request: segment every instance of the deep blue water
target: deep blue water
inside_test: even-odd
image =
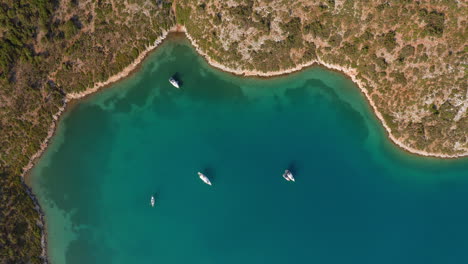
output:
[[[131,77],[77,104],[63,118],[49,148],[32,172],[30,182],[45,211],[48,227],[49,256],[53,264],[94,263],[224,263],[278,263],[363,264],[468,263],[468,159],[446,160],[418,157],[404,152],[391,143],[356,86],[342,75],[319,68],[312,68],[283,77],[264,79],[236,77],[210,68],[183,39],[174,39],[166,42],[145,61],[140,71]],[[183,83],[179,91],[166,81],[175,72]],[[295,174],[296,183],[287,182],[280,176],[287,167]],[[213,187],[203,184],[196,176],[200,170],[212,179]],[[154,193],[157,198],[156,208],[150,208],[149,199]]]

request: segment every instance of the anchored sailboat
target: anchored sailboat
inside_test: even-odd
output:
[[[211,186],[212,185],[208,177],[206,176],[200,172],[198,172],[198,174],[201,180],[205,183]]]
[[[169,81],[174,87],[179,88],[180,88],[179,83],[176,79],[173,78],[175,77],[171,77],[170,76]]]
[[[285,173],[283,174],[283,178],[287,180],[288,181],[296,182],[295,181],[295,180],[292,174],[289,170],[285,170]]]

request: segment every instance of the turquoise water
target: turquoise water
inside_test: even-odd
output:
[[[168,40],[145,61],[140,71],[130,78],[78,103],[63,118],[49,148],[33,171],[29,180],[45,211],[48,229],[49,255],[53,264],[92,263],[227,263],[378,263],[382,264],[407,263],[468,263],[468,159],[444,160],[419,157],[405,153],[391,144],[355,85],[340,74],[317,68],[311,68],[295,74],[271,79],[239,78],[210,68],[183,39]],[[166,80],[176,71],[183,82],[182,89],[174,89]],[[195,174],[201,170],[212,179],[213,187],[203,184]],[[296,183],[286,182],[280,175],[288,167],[295,175]],[[155,193],[158,205],[151,209],[149,199]]]

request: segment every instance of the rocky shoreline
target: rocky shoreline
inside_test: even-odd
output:
[[[122,79],[126,77],[134,71],[150,52],[157,48],[166,38],[169,33],[183,32],[195,48],[199,55],[203,56],[210,65],[223,71],[237,75],[246,76],[270,77],[292,73],[314,65],[320,65],[332,70],[339,71],[347,76],[360,88],[361,92],[365,95],[375,114],[387,132],[388,136],[394,144],[411,153],[423,156],[427,156],[441,158],[458,158],[468,156],[468,152],[455,155],[449,155],[441,153],[432,153],[415,149],[406,145],[394,136],[391,129],[386,123],[382,115],[377,108],[363,84],[357,77],[358,74],[356,69],[348,68],[338,65],[330,64],[323,61],[320,58],[306,63],[300,64],[292,68],[284,70],[267,72],[246,70],[231,68],[225,66],[209,57],[205,52],[201,50],[191,35],[187,33],[186,28],[180,25],[176,25],[169,30],[165,32],[152,44],[146,47],[133,62],[120,72],[110,77],[106,81],[96,83],[93,87],[89,88],[84,91],[75,93],[68,93],[65,98],[62,106],[57,113],[53,115],[53,121],[46,137],[41,144],[40,148],[30,159],[28,163],[23,169],[22,178],[26,175],[47,148],[49,141],[54,134],[57,125],[60,118],[70,101],[83,98],[98,91],[102,88]],[[41,243],[42,247],[42,257],[45,264],[48,264],[47,251],[45,217],[37,200],[30,188],[26,184],[28,194],[34,202],[35,208],[38,212],[40,216],[40,221],[39,225],[42,230]]]
[[[100,89],[121,79],[126,77],[134,71],[146,57],[149,53],[159,46],[169,33],[174,32],[180,32],[180,27],[176,26],[165,32],[151,45],[146,47],[144,51],[140,53],[138,57],[129,65],[120,72],[108,78],[106,81],[97,83],[92,87],[81,92],[67,94],[63,102],[63,104],[56,113],[52,116],[53,120],[49,129],[46,137],[40,146],[40,148],[36,153],[31,156],[27,165],[22,169],[22,180],[24,183],[24,178],[33,167],[38,159],[40,158],[48,146],[50,140],[55,133],[57,125],[70,100],[80,99],[98,91]],[[45,216],[41,209],[40,204],[29,186],[25,183],[27,193],[34,203],[35,209],[38,213],[40,218],[38,225],[41,230],[41,242],[42,252],[41,257],[44,261],[44,264],[48,264],[46,232]]]
[[[37,199],[33,193],[32,192],[31,188],[24,182],[24,178],[22,178],[22,181],[25,186],[28,196],[32,199],[34,206],[34,208],[39,215],[39,221],[37,224],[41,230],[41,246],[42,250],[40,258],[42,259],[44,264],[48,264],[49,263],[47,253],[47,242],[46,237],[47,233],[46,231],[45,216],[41,209],[40,205]]]
[[[144,51],[140,53],[138,57],[129,65],[120,72],[110,77],[106,81],[97,83],[92,87],[87,89],[81,92],[71,93],[66,94],[62,107],[60,107],[58,112],[51,117],[53,117],[53,121],[50,128],[49,128],[47,136],[41,144],[40,148],[30,159],[27,165],[23,167],[23,171],[22,176],[24,177],[35,164],[35,161],[40,157],[47,147],[49,142],[50,138],[54,135],[56,126],[60,117],[65,110],[67,106],[70,101],[83,98],[91,94],[96,92],[102,88],[122,79],[126,77],[132,73],[140,64],[146,57],[149,53],[159,46],[169,33],[174,32],[181,32],[180,27],[174,26],[168,31],[164,32],[162,36],[155,40],[153,44],[146,47]]]
[[[246,76],[270,77],[288,74],[302,70],[305,68],[315,65],[320,65],[332,70],[341,72],[352,80],[366,97],[373,110],[373,111],[387,132],[388,136],[394,144],[410,153],[422,156],[448,159],[459,158],[468,156],[468,151],[460,154],[450,155],[442,153],[433,153],[419,150],[406,145],[394,136],[390,127],[386,123],[382,115],[378,110],[375,104],[371,98],[368,92],[364,87],[363,83],[357,78],[358,73],[356,69],[349,68],[338,65],[326,63],[319,58],[306,63],[300,64],[291,69],[267,72],[246,70],[231,68],[225,66],[214,60],[201,50],[195,40],[189,35],[184,26],[182,30],[200,55],[203,56],[210,65],[223,71],[237,75]]]
[[[390,139],[397,145],[403,149],[411,153],[424,156],[429,156],[441,158],[458,158],[468,156],[468,152],[460,154],[452,155],[441,153],[435,153],[423,151],[407,146],[392,135],[391,129],[386,123],[382,115],[377,108],[363,84],[357,77],[358,74],[356,69],[348,68],[338,65],[330,64],[323,61],[320,58],[306,63],[300,64],[292,68],[284,70],[267,72],[246,70],[231,68],[225,66],[209,57],[205,52],[201,50],[196,42],[190,34],[186,30],[185,26],[177,25],[162,34],[153,44],[149,46],[129,65],[120,72],[110,77],[106,81],[97,83],[92,87],[85,90],[85,91],[67,94],[63,105],[53,117],[54,122],[52,123],[47,136],[41,145],[40,150],[31,157],[29,163],[24,167],[22,176],[26,175],[29,170],[34,166],[34,162],[40,157],[47,147],[50,139],[54,134],[56,125],[61,115],[65,110],[67,105],[71,100],[80,99],[98,91],[102,88],[122,79],[126,77],[133,72],[146,57],[147,55],[161,44],[168,34],[177,32],[184,33],[199,54],[204,57],[209,64],[214,67],[223,71],[237,75],[246,76],[270,77],[288,74],[299,71],[305,68],[315,65],[320,65],[332,70],[338,71],[344,74],[357,84],[361,91],[366,97],[374,112],[386,130]]]

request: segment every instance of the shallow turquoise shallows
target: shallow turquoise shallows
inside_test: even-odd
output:
[[[77,104],[66,113],[50,146],[33,171],[29,180],[45,211],[48,230],[48,251],[52,264],[97,263],[219,264],[296,263],[331,264],[452,264],[468,263],[468,159],[446,160],[418,157],[400,150],[391,143],[357,87],[343,75],[320,68],[312,68],[288,76],[266,79],[236,77],[212,68],[180,37],[167,41],[143,63],[142,68],[131,77]],[[181,90],[169,85],[168,78],[176,73],[182,83]],[[296,183],[288,182],[281,177],[286,168],[295,174]],[[197,177],[198,170],[204,173],[214,182],[210,188]],[[149,206],[151,195],[156,195],[156,207]]]

